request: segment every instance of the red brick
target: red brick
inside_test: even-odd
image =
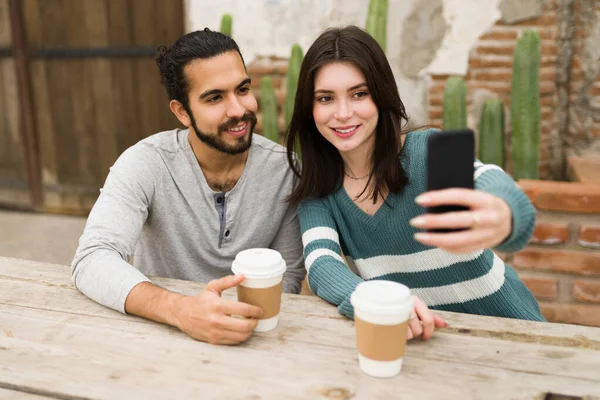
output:
[[[476,49],[476,54],[483,55],[513,55],[515,46],[514,45],[494,46],[485,44],[487,45],[479,45]]]
[[[600,212],[600,185],[585,183],[542,181],[538,180],[520,180],[518,183],[521,188],[528,196],[534,204],[539,210],[560,211],[588,213],[596,213]]]
[[[437,108],[430,108],[428,112],[429,118],[432,119],[442,118],[443,116],[443,109],[439,108],[435,107]]]
[[[537,299],[551,300],[556,298],[558,293],[558,283],[556,279],[537,277],[527,277],[521,276],[521,279],[523,282]]]
[[[429,96],[429,105],[432,106],[443,106],[443,96]]]
[[[527,248],[514,254],[512,265],[519,268],[543,270],[562,272],[584,275],[600,275],[600,252],[585,251],[578,251],[551,249],[542,249],[531,247]]]
[[[569,231],[569,223],[555,223],[539,221],[535,224],[535,229],[530,243],[546,244],[550,244],[565,243],[568,241]]]
[[[582,246],[596,248],[600,248],[600,225],[583,225],[580,230],[579,242]]]
[[[575,280],[573,283],[573,294],[574,298],[580,301],[593,303],[600,304],[600,281],[580,280]]]
[[[479,40],[508,40],[512,41],[516,40],[518,35],[516,30],[499,30],[492,28],[492,30],[486,33],[479,38]]]
[[[593,305],[573,304],[558,304],[539,302],[542,313],[547,320],[551,322],[574,324],[593,326],[600,326],[600,306]]]
[[[512,78],[512,74],[510,70],[506,70],[506,72],[493,72],[487,71],[477,72],[475,75],[476,79],[482,81],[502,81],[500,82],[510,81]]]
[[[473,56],[469,61],[469,69],[476,68],[512,68],[512,57],[481,57]]]

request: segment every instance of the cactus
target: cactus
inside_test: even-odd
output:
[[[366,31],[372,36],[373,36],[385,52],[386,49],[386,42],[387,20],[388,0],[370,0],[366,25]]]
[[[260,92],[260,104],[262,115],[263,136],[277,143],[280,143],[280,137],[278,123],[278,110],[272,78],[268,76],[266,76],[261,79]]]
[[[296,93],[300,69],[303,59],[303,53],[302,48],[297,43],[292,46],[286,79],[286,91],[285,114],[285,118],[286,126],[289,126],[293,112]]]
[[[499,98],[492,98],[485,101],[482,107],[479,128],[479,158],[482,162],[497,165],[504,168],[504,112],[504,106],[502,102]]]
[[[518,41],[514,52],[511,94],[511,111],[513,178],[516,180],[524,178],[531,179],[538,179],[538,169],[540,133],[540,102],[539,79],[541,52],[541,42],[538,33],[533,31],[525,31]]]
[[[443,111],[443,130],[462,129],[467,127],[466,96],[466,84],[462,78],[453,76],[447,80],[444,94]]]
[[[232,16],[229,14],[225,14],[222,16],[221,23],[220,32],[231,37],[232,37]]]

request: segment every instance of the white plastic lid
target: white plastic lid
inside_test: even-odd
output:
[[[232,263],[232,270],[234,274],[242,274],[248,278],[268,278],[283,274],[287,269],[285,261],[279,252],[275,250],[264,248],[254,248],[242,251],[237,254],[235,259]]]
[[[413,299],[410,292],[410,289],[406,286],[397,282],[381,280],[372,280],[359,283],[350,297],[351,304],[355,307],[367,312],[378,314],[396,314],[410,311],[413,307]]]

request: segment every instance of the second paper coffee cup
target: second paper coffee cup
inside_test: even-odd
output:
[[[238,300],[262,308],[264,313],[254,331],[258,332],[265,332],[273,329],[278,325],[281,300],[283,275],[286,270],[286,264],[280,253],[272,249],[260,248],[254,248],[239,252],[232,264],[232,270],[235,275],[243,274],[245,278],[237,288]]]
[[[367,374],[375,377],[384,378],[392,377],[400,373],[405,350],[409,316],[414,304],[409,288],[397,282],[378,280],[360,282],[351,296],[351,302],[354,308],[357,348],[359,355],[359,367]]]

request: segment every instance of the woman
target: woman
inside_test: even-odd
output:
[[[294,111],[287,138],[288,159],[300,182],[288,200],[298,206],[309,286],[316,295],[337,306],[342,315],[354,318],[349,296],[360,281],[371,279],[387,279],[403,283],[428,306],[434,309],[476,314],[544,321],[536,301],[514,271],[490,249],[506,252],[516,251],[526,245],[533,231],[535,210],[527,198],[500,168],[475,161],[475,190],[451,189],[426,193],[426,142],[431,129],[403,134],[400,127],[408,118],[384,52],[374,39],[359,27],[326,30],[308,50],[301,67]],[[425,214],[424,207],[453,204],[468,206],[470,210],[439,215]],[[468,228],[454,233],[424,233],[431,228]],[[421,323],[411,319],[409,337],[421,334]],[[302,156],[302,169],[294,161],[294,147],[298,140]],[[423,321],[421,313],[431,319],[429,310],[422,307],[416,313]],[[344,264],[343,253],[350,269]]]

